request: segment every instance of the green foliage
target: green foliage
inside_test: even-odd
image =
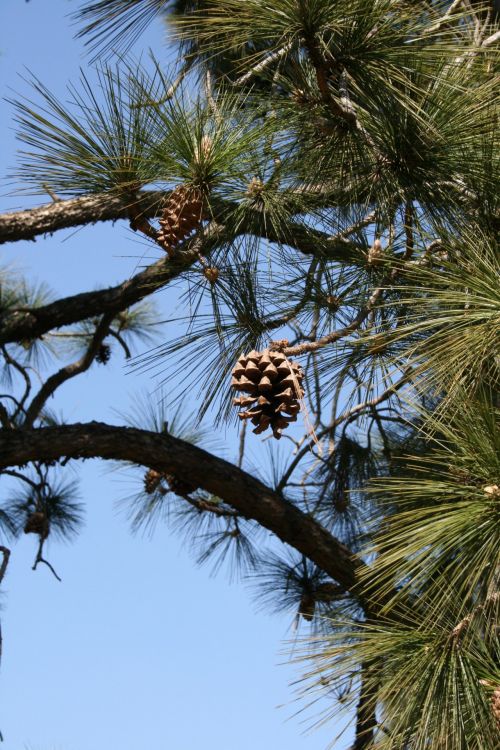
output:
[[[42,471],[43,476],[35,478],[32,485],[23,483],[6,504],[7,511],[14,525],[16,535],[22,533],[28,519],[35,512],[42,513],[48,521],[49,535],[59,539],[71,539],[79,532],[83,523],[83,506],[78,500],[77,482],[73,481],[66,481],[57,477],[52,480],[48,477],[47,471]]]
[[[78,33],[78,37],[89,35],[87,42],[92,50],[101,50],[107,48],[115,52],[121,48],[124,52],[140,35],[146,26],[160,13],[165,10],[169,0],[96,0],[86,3],[74,13],[75,20],[83,22],[83,26]]]
[[[150,180],[147,168],[148,162],[151,120],[149,108],[131,106],[128,75],[104,65],[97,73],[97,87],[82,71],[80,87],[69,87],[70,105],[60,102],[41,81],[33,76],[30,82],[41,104],[28,100],[14,102],[17,113],[18,138],[33,150],[21,151],[20,165],[14,176],[21,179],[32,193],[39,194],[47,193],[47,188],[62,195],[80,195],[105,191],[116,191],[133,196],[139,188]]]

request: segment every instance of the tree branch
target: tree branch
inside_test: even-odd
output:
[[[11,554],[9,549],[4,546],[0,546],[0,552],[3,556],[1,565],[0,566],[0,584],[1,584],[5,575],[9,560]],[[0,641],[0,654],[1,652],[1,639]]]
[[[157,191],[142,191],[135,200],[128,195],[123,194],[103,193],[54,202],[26,210],[0,214],[0,243],[22,240],[34,240],[37,236],[67,228],[96,223],[100,221],[113,221],[119,219],[128,219],[130,210],[134,206],[137,211],[150,218],[159,214],[169,193]]]
[[[27,409],[23,427],[26,428],[32,427],[34,422],[39,415],[41,410],[46,402],[59,386],[71,378],[86,371],[92,363],[103,340],[109,331],[109,327],[114,317],[113,313],[108,313],[102,318],[97,327],[93,337],[84,355],[78,360],[60,369],[47,379],[36,395]]]
[[[365,564],[344,545],[313,519],[285,500],[281,495],[237,467],[199,448],[168,434],[159,434],[132,428],[110,426],[104,423],[92,422],[85,424],[78,424],[14,431],[0,430],[0,469],[36,460],[55,460],[62,457],[77,458],[89,458],[94,457],[131,462],[151,467],[162,472],[172,473],[179,478],[188,477],[190,482],[220,498],[244,517],[255,521],[271,531],[284,542],[294,547],[313,561],[331,577],[352,591],[356,583],[358,573]]]
[[[361,680],[359,697],[356,709],[356,726],[355,741],[350,750],[367,750],[372,746],[374,735],[374,731],[377,725],[375,712],[376,708],[376,697],[373,692],[373,688],[369,683],[369,677],[370,673],[373,669],[373,665],[364,662],[361,666]]]
[[[30,338],[37,338],[55,328],[72,324],[91,317],[109,313],[115,314],[138,302],[150,294],[164,286],[178,275],[196,260],[200,251],[206,242],[210,242],[223,231],[219,224],[207,229],[186,243],[172,258],[165,257],[121,284],[107,289],[83,293],[58,300],[42,307],[12,311],[6,314],[1,321],[0,344]]]
[[[29,210],[0,214],[0,243],[24,240],[34,240],[37,236],[67,228],[91,224],[101,221],[131,220],[133,224],[140,217],[145,220],[159,216],[170,193],[158,191],[144,191],[137,194],[133,200],[130,196],[105,193],[54,202]],[[339,260],[352,260],[363,248],[346,238],[346,233],[331,237],[326,233],[291,222],[288,227],[273,228],[272,222],[263,222],[262,213],[256,210],[247,214],[245,223],[238,226],[238,232],[251,234],[292,247],[307,255],[321,254]],[[239,204],[212,197],[211,207],[218,222],[224,223],[224,217],[236,209]],[[284,193],[283,198],[288,202],[290,212],[304,212],[304,203],[296,198],[302,194],[296,190],[296,194]],[[315,203],[331,205],[331,196],[318,191],[315,195]]]

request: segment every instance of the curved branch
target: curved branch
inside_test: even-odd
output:
[[[174,473],[179,478],[188,477],[190,482],[220,498],[244,517],[255,521],[271,531],[283,541],[296,548],[347,589],[352,590],[356,583],[358,571],[364,567],[364,563],[316,521],[285,500],[281,495],[239,468],[199,448],[168,434],[159,434],[133,428],[112,426],[97,422],[15,431],[0,430],[0,469],[36,460],[55,460],[62,457],[77,458],[99,458],[125,461],[148,466],[162,472]]]
[[[87,370],[91,365],[103,340],[108,333],[113,317],[113,313],[107,313],[101,320],[96,329],[93,337],[84,355],[78,360],[62,368],[47,379],[36,395],[27,409],[23,427],[32,427],[35,420],[40,414],[41,410],[49,398],[54,393],[57,388],[69,379]]]

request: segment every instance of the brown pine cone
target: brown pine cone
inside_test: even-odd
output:
[[[164,476],[163,474],[153,469],[149,469],[144,476],[144,489],[147,494],[152,494],[159,486]]]
[[[282,430],[297,419],[297,414],[300,410],[299,400],[304,394],[301,384],[304,372],[298,363],[289,361],[283,353],[266,349],[261,352],[253,351],[240,357],[232,373],[231,385],[234,389],[249,394],[234,399],[233,404],[245,408],[237,414],[241,420],[250,419],[255,426],[254,433],[260,434],[270,427],[276,440],[281,437]]]
[[[41,511],[32,512],[27,519],[24,528],[24,534],[32,533],[37,534],[43,539],[47,539],[49,532],[49,522],[47,516]]]
[[[164,208],[162,217],[159,222],[160,228],[157,238],[158,244],[170,254],[175,246],[189,235],[195,229],[199,227],[204,215],[204,204],[203,195],[200,189],[183,185],[180,185],[173,190]]]

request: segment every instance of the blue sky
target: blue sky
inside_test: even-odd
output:
[[[0,691],[0,726],[7,750],[135,750],[148,747],[152,750],[264,750],[285,747],[289,750],[315,750],[326,747],[338,730],[332,723],[305,735],[304,719],[310,724],[315,713],[289,718],[302,706],[289,683],[300,675],[303,668],[289,663],[292,616],[272,617],[258,612],[247,588],[239,583],[229,584],[223,573],[213,579],[208,568],[197,568],[178,539],[162,527],[151,538],[132,535],[123,516],[117,512],[115,501],[132,490],[125,477],[95,460],[80,466],[81,494],[86,506],[86,527],[73,545],[52,544],[47,553],[63,580],[59,584],[46,569],[30,571],[35,551],[33,539],[25,536],[15,545],[2,596],[3,656]],[[89,65],[67,16],[79,3],[69,0],[2,0],[0,12],[0,81],[3,97],[28,91],[20,75],[30,70],[62,98],[66,84]],[[124,223],[61,232],[37,243],[20,242],[1,248],[0,263],[15,263],[32,280],[46,281],[60,296],[117,282],[134,272],[138,257],[144,250]],[[72,421],[103,418],[117,422],[113,409],[126,409],[139,391],[154,391],[156,384],[150,375],[127,374],[120,356],[114,356],[108,367],[96,367],[63,387],[54,406]],[[16,148],[10,106],[2,100],[2,145],[0,160],[2,177],[14,165]],[[151,47],[161,61],[169,58],[164,29],[158,21],[141,39],[135,52]],[[6,186],[0,199],[0,212],[43,201],[9,196]],[[235,459],[235,437],[230,431],[217,436],[226,444],[226,457]],[[257,443],[252,451],[255,461],[261,456]],[[160,310],[168,302],[157,294]]]

